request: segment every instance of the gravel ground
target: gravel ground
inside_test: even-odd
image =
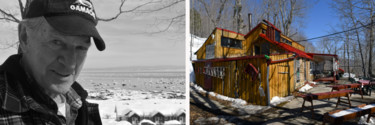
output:
[[[190,103],[190,124],[212,124],[212,122],[207,122],[211,120],[217,123],[215,124],[269,124],[273,125],[286,124],[296,125],[305,124],[322,124],[323,118],[324,113],[340,109],[346,109],[350,105],[342,103],[336,108],[337,99],[333,98],[329,100],[314,100],[314,118],[311,117],[312,114],[310,110],[306,109],[301,113],[301,108],[303,100],[302,98],[297,97],[289,102],[281,104],[277,106],[271,108],[261,113],[250,115],[240,116],[233,111],[234,113],[227,114],[223,113],[219,110],[213,110],[202,104],[191,99]],[[372,96],[364,95],[362,100],[360,94],[353,94],[350,98],[352,107],[362,104],[375,103],[374,92],[373,90]],[[330,84],[321,83],[309,90],[305,93],[314,93],[327,92],[331,91],[331,87],[326,87]],[[343,123],[346,125],[357,124],[359,119],[359,118],[353,120]],[[339,84],[345,84],[350,83],[344,79],[339,81]],[[310,107],[310,103],[306,102],[305,105]],[[342,101],[346,98],[342,97]],[[232,108],[229,107],[225,110]]]

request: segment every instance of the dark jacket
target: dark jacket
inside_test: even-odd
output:
[[[56,103],[48,96],[42,92],[38,85],[34,81],[33,79],[28,76],[20,64],[21,55],[13,55],[8,58],[0,67],[0,124],[19,125],[17,124],[34,125],[46,124],[51,125],[62,125],[66,124],[71,125],[102,125],[97,104],[90,103],[86,101],[88,94],[77,82],[73,83],[70,90],[65,95],[70,108],[70,112],[71,116],[76,117],[75,121],[68,122],[63,116],[57,115],[58,109]]]

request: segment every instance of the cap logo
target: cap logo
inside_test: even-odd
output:
[[[74,2],[71,6],[70,4],[70,9],[74,11],[77,11],[85,13],[91,15],[95,20],[96,18],[95,14],[93,10],[93,6],[92,3],[86,0],[76,0],[76,2]]]

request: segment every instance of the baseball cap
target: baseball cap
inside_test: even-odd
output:
[[[53,28],[62,33],[68,35],[88,36],[93,37],[96,46],[99,51],[105,50],[105,44],[95,26],[97,25],[97,19],[92,2],[89,0],[30,0],[25,7],[25,12],[24,19],[37,17],[44,16],[47,21]]]

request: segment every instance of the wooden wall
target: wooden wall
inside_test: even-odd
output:
[[[238,97],[245,100],[249,103],[257,105],[267,105],[267,80],[266,82],[267,74],[267,64],[265,58],[256,58],[254,59],[248,59],[229,61],[212,62],[212,67],[225,67],[225,75],[224,79],[215,77],[211,77],[212,81],[212,87],[211,91],[226,96],[236,98],[236,92]],[[205,88],[205,80],[208,76],[204,74],[202,69],[204,69],[205,64],[210,62],[194,62],[194,68],[196,79],[196,83],[201,87]],[[244,72],[246,67],[247,63],[250,63],[259,69],[261,75],[261,79],[255,78],[257,79],[252,79],[249,74]],[[260,95],[259,89],[260,83],[265,93],[265,97]],[[224,89],[223,86],[223,79],[224,81]]]
[[[249,47],[244,44],[244,36],[243,34],[235,33],[231,31],[219,29],[216,29],[215,36],[215,42],[216,40],[215,49],[215,58],[221,58],[236,57],[245,56],[244,51],[245,50]],[[242,42],[242,48],[236,48],[222,47],[221,42],[221,37],[233,38],[234,39],[241,40]]]
[[[291,43],[292,41],[292,47],[293,47],[302,51],[305,51],[305,47],[302,45],[298,43],[286,36],[282,35],[281,36],[281,37],[290,41]]]
[[[269,75],[270,95],[270,99],[271,99],[275,96],[284,97],[290,95],[295,90],[294,81],[294,60],[292,59],[291,60],[277,63],[270,64],[269,67],[270,72]],[[279,55],[271,55],[270,58],[274,61],[290,58],[292,58],[292,54],[281,54]]]

